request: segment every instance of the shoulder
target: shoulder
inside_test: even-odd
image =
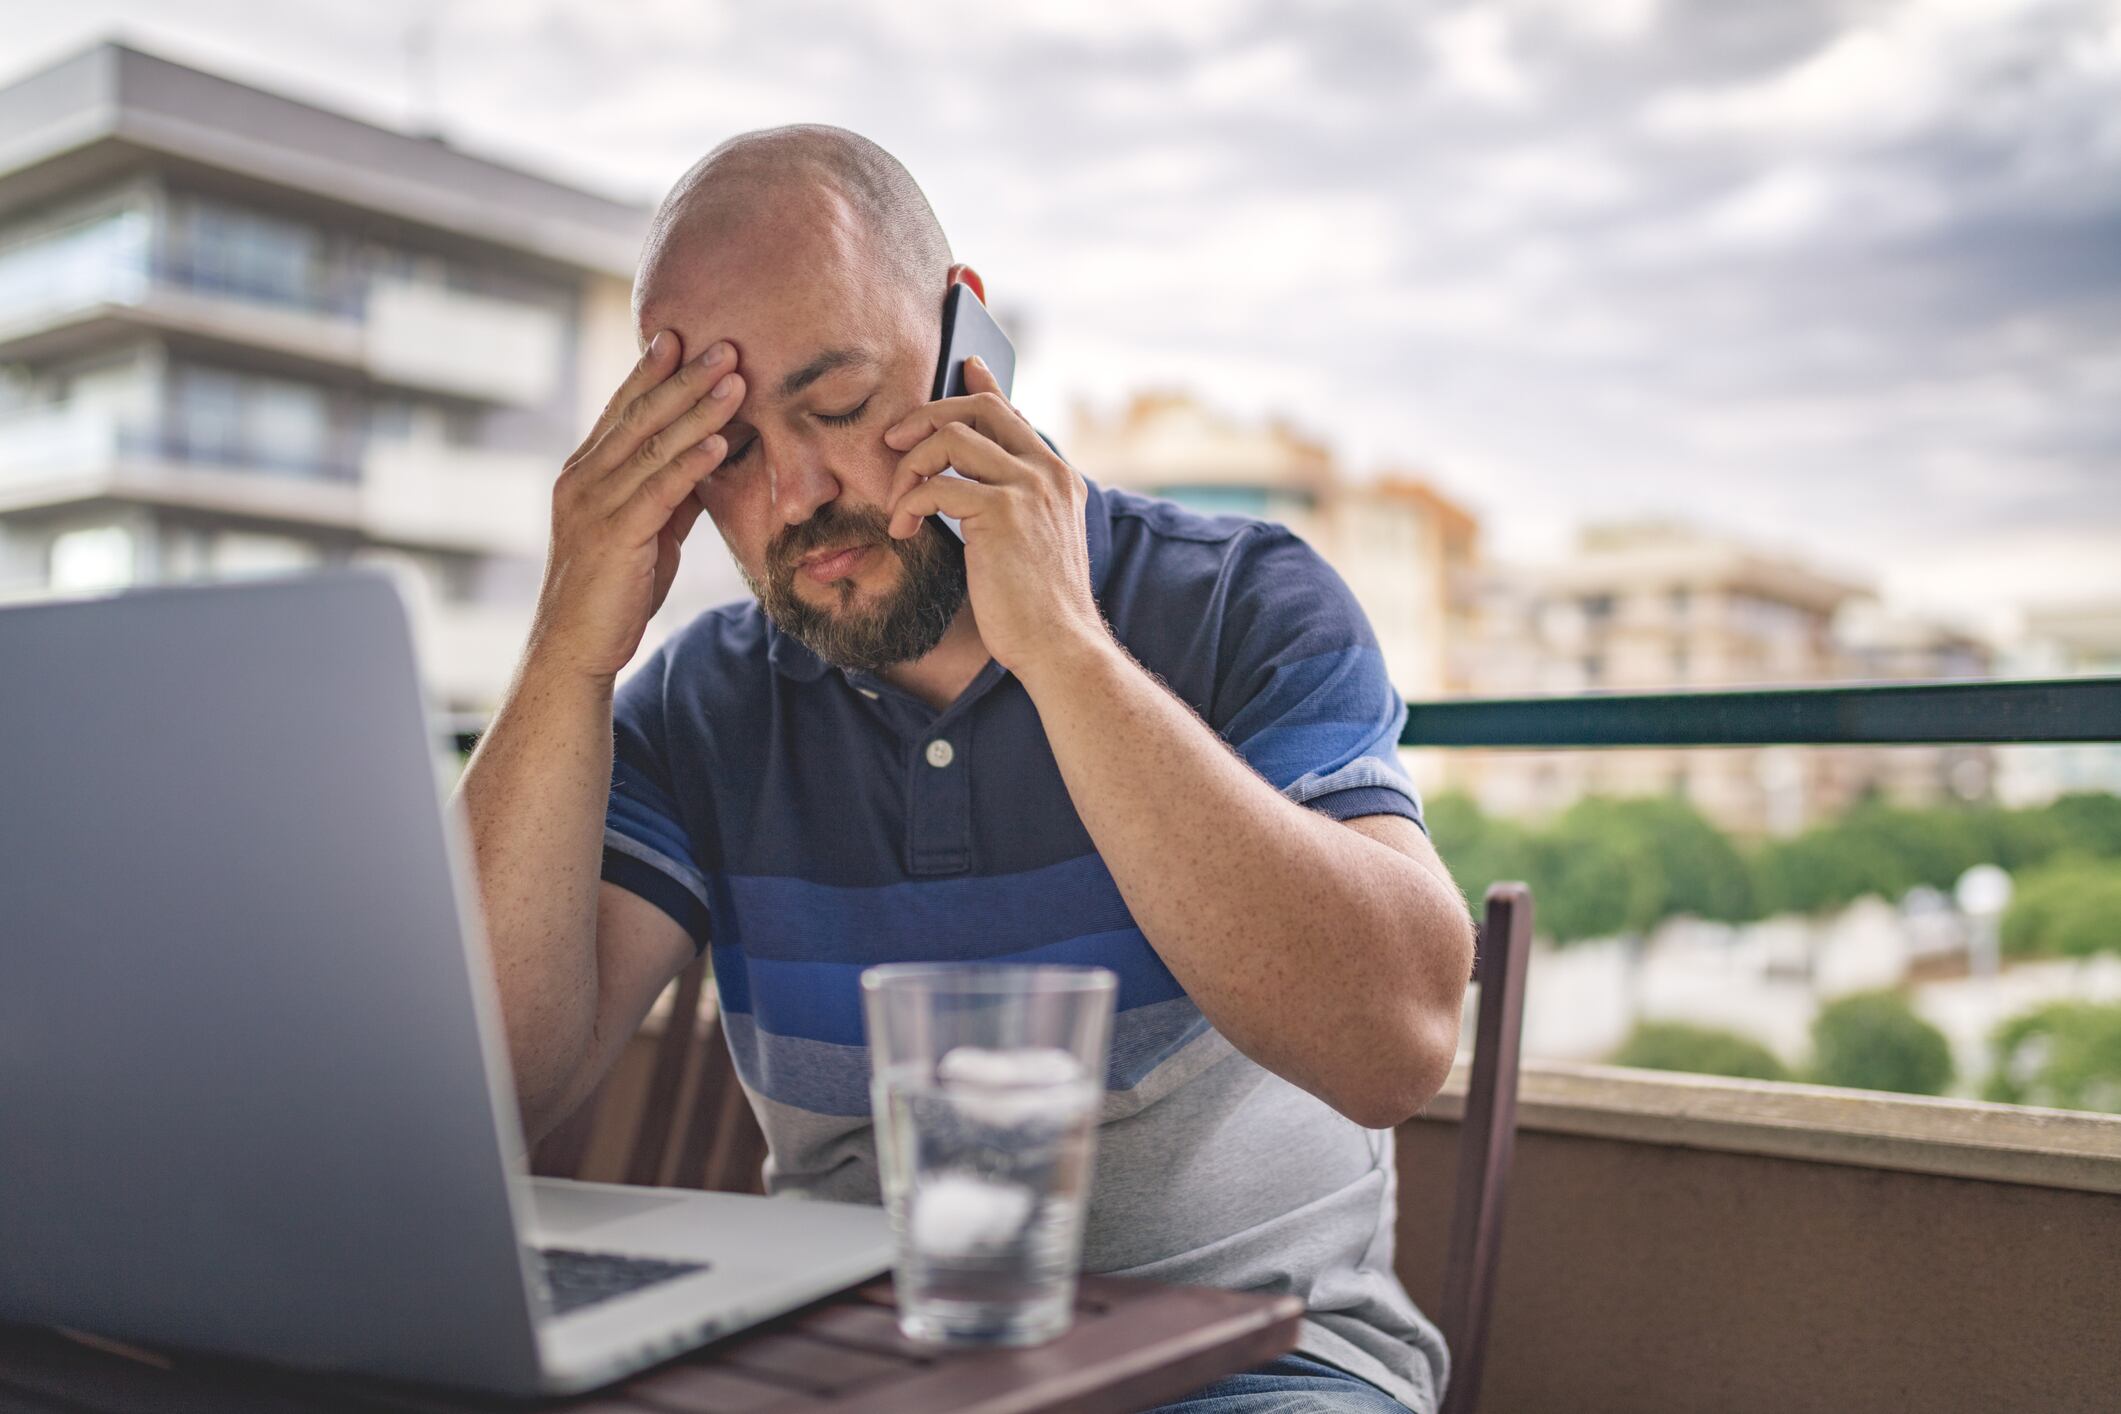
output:
[[[1181,615],[1197,627],[1212,623],[1227,647],[1230,635],[1246,638],[1268,617],[1292,630],[1299,624],[1356,642],[1370,638],[1368,622],[1342,577],[1313,546],[1283,524],[1243,515],[1205,513],[1169,501],[1110,488],[1104,492],[1111,521],[1113,565],[1107,588],[1107,607],[1137,621],[1153,619],[1167,623]]]

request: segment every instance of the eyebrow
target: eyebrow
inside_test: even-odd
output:
[[[781,380],[777,391],[780,399],[791,398],[828,373],[844,367],[875,364],[877,360],[868,350],[854,348],[837,348],[822,352]]]

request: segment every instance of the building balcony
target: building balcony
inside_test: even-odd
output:
[[[254,521],[350,530],[382,543],[471,553],[541,555],[548,527],[551,468],[535,456],[467,447],[376,440],[349,462],[274,454],[264,449],[205,448],[186,440],[166,418],[122,418],[101,407],[60,405],[0,419],[0,513],[99,501],[114,501],[199,510]]]
[[[232,281],[208,270],[135,258],[129,251],[87,261],[74,253],[19,248],[0,257],[0,361],[43,361],[87,352],[140,332],[194,339],[326,379],[347,379],[495,405],[531,407],[545,404],[558,392],[567,330],[558,315],[539,307],[406,280],[375,278],[339,294],[284,290],[262,282]]]

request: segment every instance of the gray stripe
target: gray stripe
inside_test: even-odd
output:
[[[1397,765],[1378,758],[1360,757],[1335,771],[1324,774],[1314,772],[1301,777],[1282,790],[1286,797],[1300,804],[1343,790],[1370,787],[1380,787],[1393,790],[1405,796],[1418,812],[1420,808],[1419,795]]]
[[[649,865],[685,887],[703,906],[708,906],[708,895],[704,879],[695,869],[629,837],[607,825],[604,834],[604,846]]]
[[[790,1111],[837,1119],[866,1117],[870,1114],[868,1048],[764,1032],[750,1013],[724,1013],[723,1027],[743,1081],[754,1096],[768,1096]],[[1228,1043],[1208,1025],[1189,998],[1182,997],[1119,1013],[1114,1022],[1103,1116],[1108,1120],[1137,1113],[1228,1053]]]

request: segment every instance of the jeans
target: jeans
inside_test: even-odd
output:
[[[1256,1369],[1222,1379],[1174,1403],[1159,1406],[1149,1414],[1307,1414],[1311,1411],[1335,1414],[1407,1414],[1406,1408],[1375,1386],[1333,1366],[1292,1353]]]

